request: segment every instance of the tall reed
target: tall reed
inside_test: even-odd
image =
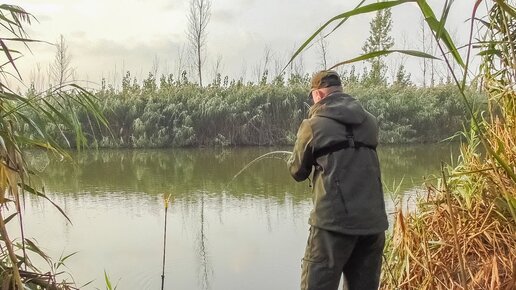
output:
[[[513,175],[516,165],[515,136],[516,112],[514,104],[516,98],[514,64],[516,60],[514,46],[516,35],[516,9],[504,1],[493,1],[486,17],[475,17],[480,0],[472,8],[472,22],[479,20],[485,39],[480,43],[482,60],[478,78],[486,95],[489,110],[480,118],[474,114],[470,127],[463,133],[467,141],[462,145],[458,166],[443,168],[442,175],[436,185],[428,184],[428,195],[419,201],[415,213],[405,213],[399,208],[397,212],[393,236],[386,248],[389,264],[394,266],[395,278],[384,273],[382,289],[514,289],[516,282],[516,180]],[[457,83],[463,93],[466,85],[464,81]]]
[[[94,122],[102,126],[106,126],[106,121],[100,112],[94,96],[77,85],[69,84],[27,96],[22,96],[9,87],[9,80],[13,77],[22,79],[15,62],[22,56],[21,52],[9,48],[15,42],[27,45],[32,41],[24,29],[36,18],[19,6],[2,4],[0,8],[0,42],[2,47],[0,54],[8,61],[0,65],[0,235],[0,286],[2,290],[11,289],[76,289],[72,282],[60,281],[61,270],[57,270],[70,255],[54,263],[33,241],[25,236],[23,202],[26,194],[33,194],[49,201],[69,220],[62,210],[45,195],[44,191],[32,187],[30,182],[33,173],[26,163],[23,148],[38,148],[66,158],[70,155],[46,129],[48,125],[57,128],[63,142],[70,147],[70,140],[73,139],[73,147],[80,148],[85,146],[86,139],[77,111],[87,112]],[[15,242],[5,226],[9,223],[17,223],[22,238]],[[34,254],[47,263],[50,270],[44,271],[35,266],[30,258]]]
[[[464,131],[465,141],[462,145],[458,166],[443,166],[442,175],[436,184],[427,183],[428,193],[418,201],[414,212],[405,212],[400,204],[396,210],[394,229],[386,244],[384,270],[382,274],[382,289],[514,289],[516,282],[516,119],[516,10],[511,1],[499,0],[488,1],[478,0],[471,2],[469,42],[465,45],[466,59],[462,55],[446,29],[446,22],[452,10],[454,1],[443,1],[441,17],[436,16],[433,8],[426,0],[404,1],[391,0],[364,5],[362,1],[357,8],[337,15],[329,20],[304,42],[292,59],[307,47],[324,28],[335,25],[331,33],[350,17],[410,3],[418,7],[432,33],[442,58],[448,67],[450,74],[469,116],[470,124]],[[373,52],[336,64],[342,65],[392,53],[402,53],[422,57],[429,57],[423,52],[391,50]],[[471,89],[480,88],[486,97],[487,109],[482,113],[474,104]],[[477,56],[481,59],[478,77],[470,78],[473,47],[481,49]],[[488,15],[476,15],[481,4],[486,4]],[[473,41],[473,34],[480,35],[481,39]],[[455,73],[453,62],[462,73]]]
[[[171,194],[167,194],[169,195],[164,195],[164,205],[165,209],[164,220],[164,225],[163,244],[162,265],[161,285],[161,289],[163,290],[164,289],[165,281],[165,272],[166,252],[167,231],[167,216],[169,204],[170,202]]]

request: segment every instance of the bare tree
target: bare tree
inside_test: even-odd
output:
[[[68,51],[68,46],[63,35],[59,35],[61,36],[56,44],[56,54],[53,62],[50,66],[50,73],[52,80],[57,87],[62,87],[67,81],[71,81],[74,74],[74,70],[71,66],[71,56]]]
[[[179,48],[178,46],[177,53],[176,67],[177,73],[177,81],[181,81],[181,77],[183,72],[185,69],[185,45],[183,45]]]
[[[320,64],[322,68],[322,69],[326,69],[328,67],[327,65],[328,45],[328,44],[324,37],[324,34],[321,32],[319,36],[319,39],[317,43],[320,56]]]
[[[247,63],[245,59],[243,59],[241,63],[240,74],[240,80],[243,84],[244,81],[246,81],[247,73]]]
[[[152,65],[151,72],[155,78],[158,78],[159,68],[160,61],[157,55],[155,55],[153,61]]]
[[[211,0],[190,0],[190,8],[188,16],[188,25],[187,36],[191,46],[192,52],[192,56],[195,56],[194,66],[197,71],[199,79],[199,85],[202,86],[202,67],[205,59],[204,54],[206,45],[207,33],[207,28],[211,14]]]
[[[278,55],[277,54],[274,58],[274,79],[278,78],[283,72],[283,68],[286,61],[285,62],[285,57]]]
[[[435,83],[435,70],[434,59],[431,59],[430,63],[431,67],[430,72],[431,72],[430,85],[432,87],[434,87]],[[437,48],[435,47],[434,42],[434,38],[432,37],[430,37],[430,46],[432,49],[432,55],[434,55]]]
[[[293,75],[302,77],[305,71],[304,66],[304,62],[303,55],[301,52],[297,58],[297,59],[291,62],[290,67],[290,75],[293,76]],[[292,56],[295,50],[293,50],[291,54]]]
[[[112,81],[111,82],[113,86],[114,87],[116,88],[117,87],[118,73],[119,72],[117,67],[117,63],[115,61],[112,74],[110,71],[108,74],[108,76],[113,76],[111,77]]]
[[[272,52],[269,46],[266,46],[264,50],[264,60],[263,69],[263,73],[267,72],[267,74],[269,70],[269,66],[272,56]]]
[[[293,66],[291,66],[291,77],[293,76],[302,78],[304,76],[305,72],[304,62],[303,55],[299,55],[296,62],[293,62]]]
[[[405,66],[408,56],[404,54],[400,54],[393,57],[389,60],[388,71],[393,84],[402,82],[407,85],[410,80],[410,74],[405,70]],[[406,50],[411,49],[410,44],[409,46],[410,41],[404,32],[401,37],[401,49]]]
[[[215,62],[212,67],[213,81],[214,84],[216,85],[220,85],[222,80],[221,81],[222,69],[223,69],[222,60],[223,59],[222,55],[218,55],[218,56]]]
[[[426,24],[424,19],[423,19],[421,20],[420,21],[420,28],[421,32],[420,34],[422,38],[421,41],[422,47],[422,51],[428,53],[429,53],[427,38],[426,28]],[[427,86],[426,82],[427,78],[427,64],[428,60],[426,58],[422,58],[420,61],[420,65],[422,70],[423,78],[423,87]],[[432,37],[429,38],[432,39]]]
[[[30,76],[30,83],[33,87],[34,90],[38,92],[43,90],[45,86],[45,77],[40,63],[36,63],[36,67],[31,71]]]
[[[254,67],[254,75],[258,83],[263,81],[263,80],[267,78],[269,71],[269,67],[272,57],[272,52],[269,46],[265,46],[264,50],[263,59],[258,62]]]

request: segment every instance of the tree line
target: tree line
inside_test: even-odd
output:
[[[307,117],[309,105],[307,96],[310,78],[308,74],[300,75],[281,76],[269,81],[265,75],[260,82],[244,82],[240,80],[230,80],[226,77],[204,87],[190,81],[185,71],[179,79],[172,75],[164,76],[158,79],[150,73],[141,83],[128,72],[123,78],[121,88],[117,89],[103,82],[101,89],[91,93],[97,98],[99,108],[109,123],[108,128],[95,124],[89,114],[78,108],[79,120],[90,144],[98,147],[119,148],[153,148],[199,146],[254,146],[291,145],[295,140],[296,131],[301,120]],[[369,85],[366,76],[363,81],[343,75],[345,92],[357,98],[378,120],[380,128],[380,143],[393,143],[437,142],[449,137],[462,129],[465,121],[466,112],[455,87],[449,84],[444,84],[423,88],[401,83]],[[63,132],[59,124],[46,124],[46,131],[65,143],[74,144],[72,132]],[[482,99],[479,93],[477,99]]]
[[[90,116],[79,108],[81,125],[91,145],[100,147],[119,148],[178,147],[193,146],[290,145],[294,142],[297,127],[308,111],[307,94],[310,76],[292,62],[286,72],[279,69],[272,75],[269,70],[271,49],[265,49],[264,64],[260,64],[255,81],[250,81],[243,78],[231,80],[217,69],[211,83],[203,85],[202,68],[205,59],[206,31],[209,22],[211,2],[207,0],[191,0],[188,18],[189,26],[187,33],[195,69],[182,69],[175,75],[170,74],[158,76],[156,68],[144,80],[138,80],[128,70],[122,78],[121,85],[109,84],[103,79],[100,89],[90,91],[99,99],[100,108],[109,123],[109,129],[93,123]],[[451,136],[462,129],[466,114],[465,109],[459,99],[457,90],[448,78],[436,84],[434,66],[427,66],[428,59],[423,61],[423,73],[425,80],[427,71],[431,72],[430,87],[424,82],[422,87],[415,86],[402,64],[394,67],[394,76],[387,77],[388,66],[383,56],[368,59],[368,67],[358,73],[353,65],[340,72],[345,87],[345,91],[359,99],[367,110],[377,117],[380,125],[380,143],[436,142]],[[364,53],[392,49],[394,41],[390,34],[393,22],[390,9],[378,11],[370,23],[370,34],[362,48]],[[57,53],[51,69],[54,81],[61,86],[73,74],[65,40],[62,36],[57,44]],[[60,124],[47,124],[46,130],[66,145],[75,143],[73,134],[62,130]],[[317,43],[319,49],[322,68],[328,67],[325,34],[321,34]],[[38,95],[33,81],[27,96]],[[154,68],[160,64],[156,61]]]

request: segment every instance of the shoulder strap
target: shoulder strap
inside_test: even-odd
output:
[[[368,148],[372,150],[376,150],[375,146],[368,145],[361,142],[354,140],[353,126],[345,123],[346,131],[346,140],[340,142],[330,146],[317,150],[314,154],[314,160],[322,156],[330,154],[330,153],[344,149],[351,148],[357,149],[363,147]]]

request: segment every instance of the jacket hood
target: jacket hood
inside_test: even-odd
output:
[[[355,98],[340,92],[332,93],[311,107],[309,113],[309,118],[317,116],[318,117],[323,117],[333,119],[344,124],[361,124],[366,118],[366,112],[360,105]]]

